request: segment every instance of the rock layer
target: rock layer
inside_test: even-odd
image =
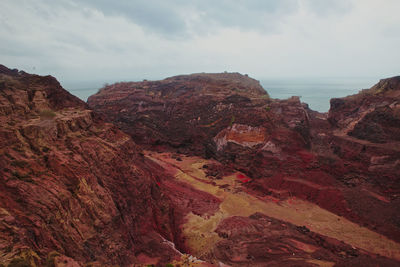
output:
[[[384,80],[369,90],[348,98],[332,100],[330,114],[322,114],[311,110],[296,97],[285,100],[270,99],[266,93],[249,85],[250,78],[236,74],[225,74],[233,78],[221,81],[218,74],[194,74],[185,76],[172,77],[161,81],[117,84],[108,86],[89,98],[88,103],[91,108],[104,114],[107,120],[114,123],[131,135],[134,140],[154,151],[167,151],[216,159],[222,165],[213,165],[210,174],[218,180],[227,171],[240,171],[246,175],[244,186],[253,194],[282,200],[294,197],[316,204],[323,208],[400,242],[400,225],[397,211],[400,207],[399,192],[398,113],[399,77]],[[372,125],[378,130],[364,131]],[[238,79],[242,81],[244,88],[237,85]]]
[[[397,266],[400,259],[399,174],[399,78],[385,79],[371,89],[346,98],[332,100],[330,114],[322,114],[311,110],[296,97],[285,100],[271,99],[258,81],[237,73],[181,75],[158,81],[119,83],[105,87],[84,103],[64,90],[52,76],[42,77],[0,66],[0,193],[0,261],[11,266],[63,265],[78,266],[91,262],[95,265],[114,265],[129,266],[134,264],[163,266],[167,263],[184,266],[299,266]]]
[[[63,89],[53,77],[43,77],[1,67],[0,73],[0,178],[0,262],[12,266],[28,266],[15,264],[29,264],[33,266],[43,266],[47,260],[58,266],[57,262],[70,262],[68,266],[76,266],[90,262],[113,265],[117,264],[123,266],[134,263],[168,262],[179,256],[179,252],[163,240],[173,240],[169,216],[169,200],[165,197],[156,184],[158,177],[157,166],[144,158],[140,148],[124,133],[111,124],[103,122],[98,116],[88,109],[86,104]]]

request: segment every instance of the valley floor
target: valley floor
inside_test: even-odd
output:
[[[286,260],[292,262],[298,261],[321,266],[333,266],[336,262],[335,257],[319,257],[316,252],[322,248],[330,250],[336,255],[344,256],[349,247],[358,250],[361,254],[372,255],[373,254],[400,261],[400,244],[393,241],[381,235],[321,208],[315,204],[293,197],[285,199],[278,199],[271,196],[260,196],[248,190],[243,184],[250,180],[243,173],[237,172],[224,176],[220,179],[214,179],[207,176],[203,166],[218,163],[212,160],[168,153],[159,153],[147,151],[145,156],[160,165],[179,182],[200,191],[208,193],[220,200],[218,209],[205,213],[190,212],[186,215],[182,230],[185,239],[185,243],[192,255],[201,258],[218,257],[218,246],[227,239],[234,239],[233,231],[241,231],[233,228],[248,227],[244,218],[254,218],[255,214],[262,214],[268,222],[267,226],[278,222],[280,224],[277,234],[283,237],[279,244],[269,247],[263,244],[265,253],[277,256],[278,254]],[[252,244],[246,241],[245,235],[236,240],[247,248],[240,248],[236,255],[231,255],[230,264],[240,264],[256,258],[251,250]],[[307,239],[306,237],[288,237],[293,229],[302,229],[307,232],[326,238],[325,242],[331,245],[315,243],[316,238]],[[242,224],[237,224],[225,234],[219,229],[233,218],[243,218]],[[246,230],[248,235],[252,235],[251,230]],[[171,183],[166,180],[160,183]],[[262,233],[259,239],[263,239]],[[346,247],[341,251],[340,247]]]

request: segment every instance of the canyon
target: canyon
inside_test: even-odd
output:
[[[285,100],[272,99],[256,80],[238,73],[196,74],[175,76],[159,81],[123,82],[105,86],[85,103],[67,92],[53,77],[34,75],[0,66],[0,188],[0,262],[5,266],[278,266],[399,266],[400,259],[400,77],[384,79],[369,89],[354,95],[332,100],[329,113],[319,113],[311,109],[296,96]]]

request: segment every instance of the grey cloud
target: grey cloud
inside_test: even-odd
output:
[[[193,1],[172,0],[168,1],[162,0],[136,0],[132,1],[126,0],[115,1],[99,0],[88,0],[80,1],[74,0],[78,4],[83,4],[99,10],[105,15],[122,16],[147,29],[163,35],[189,35],[191,30],[196,32],[199,30],[206,32],[215,30],[215,27],[236,27],[248,30],[273,30],[279,22],[278,17],[288,15],[296,11],[298,7],[297,0],[241,0],[237,1],[227,0],[221,0],[217,1],[213,0]],[[191,16],[200,18],[197,21],[193,22],[190,17]],[[190,29],[188,23],[192,23]]]
[[[347,0],[322,1],[320,0],[303,0],[305,4],[309,9],[311,11],[315,14],[319,16],[336,15],[343,15],[351,11],[353,7],[351,2]]]
[[[318,15],[324,16],[328,14],[339,14],[347,12],[351,9],[349,2],[344,0],[327,1],[313,0],[235,0],[201,0],[125,0],[112,1],[108,0],[60,0],[56,2],[49,0],[39,0],[51,6],[58,6],[67,9],[73,8],[78,9],[88,8],[99,11],[106,16],[123,17],[142,27],[146,31],[161,35],[165,38],[172,39],[182,37],[186,38],[195,35],[212,33],[221,28],[237,28],[247,31],[257,31],[266,34],[277,31],[281,22],[287,17],[295,13],[299,7],[299,2],[304,3],[308,9]],[[47,10],[36,9],[35,11],[45,17],[53,15]]]
[[[182,16],[177,12],[176,7],[180,1],[136,0],[131,1],[127,0],[114,1],[100,0],[89,0],[79,1],[73,0],[79,5],[83,4],[102,12],[105,16],[122,16],[134,22],[134,23],[158,33],[172,34],[170,35],[185,33],[185,23]]]
[[[396,12],[400,7],[399,1],[393,0],[382,6],[377,1],[355,0],[156,0],[56,0],[0,0],[0,63],[5,65],[43,74],[51,74],[64,81],[107,79],[116,81],[126,79],[159,78],[181,73],[199,72],[238,71],[260,76],[317,75],[374,75],[391,76],[398,68],[399,56],[398,49],[400,40],[396,34],[400,21]]]
[[[202,1],[201,4],[197,5],[197,8],[205,13],[202,17],[205,21],[210,21],[220,26],[227,27],[235,27],[247,30],[267,31],[266,32],[274,31],[284,17],[290,15],[298,9],[297,1],[293,0],[271,1],[262,0],[246,1],[232,1],[226,0],[224,1]]]

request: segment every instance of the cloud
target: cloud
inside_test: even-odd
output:
[[[303,0],[302,2],[304,6],[308,8],[311,12],[317,15],[322,17],[327,16],[341,15],[342,16],[346,14],[352,10],[353,6],[352,1],[346,0],[325,1],[315,0]]]
[[[1,0],[0,5],[0,63],[40,74],[52,74],[63,82],[90,80],[110,81],[161,78],[176,74],[196,72],[239,71],[260,79],[264,77],[321,76],[391,76],[399,73],[400,54],[397,49],[400,45],[400,18],[397,13],[400,8],[400,1],[394,0],[339,0],[333,1],[299,0],[265,1],[259,0],[221,1],[159,0],[114,1],[96,0]]]
[[[279,17],[286,16],[293,12],[297,9],[298,5],[296,0],[240,0],[236,1],[226,0],[215,1],[211,0],[195,1],[171,0],[167,1],[157,0],[122,0],[118,1],[96,0],[88,0],[78,1],[73,1],[78,5],[85,5],[95,9],[108,16],[122,16],[143,27],[169,38],[173,38],[180,36],[188,37],[199,32],[204,34],[211,32],[217,27],[237,27],[243,29],[264,30],[268,29],[273,30],[276,25],[279,24]]]

